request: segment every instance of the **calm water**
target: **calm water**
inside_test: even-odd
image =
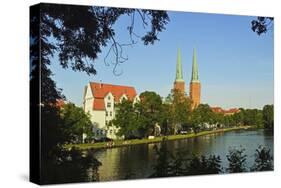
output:
[[[169,151],[175,155],[177,150],[186,151],[186,158],[193,154],[202,155],[216,154],[221,156],[223,167],[226,167],[228,163],[226,158],[229,148],[234,147],[239,147],[241,146],[246,149],[245,153],[248,157],[247,162],[248,167],[253,165],[255,149],[256,149],[261,145],[269,147],[273,153],[273,136],[270,131],[262,130],[240,130],[242,131],[237,131],[215,134],[193,138],[171,141],[167,143]],[[116,148],[100,150],[96,152],[95,157],[103,164],[99,169],[100,181],[118,180],[132,178],[145,178],[152,174],[152,167],[155,162],[156,157],[155,154],[154,145],[160,146],[160,142],[156,144],[147,144]]]

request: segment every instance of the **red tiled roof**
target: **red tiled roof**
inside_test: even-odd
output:
[[[128,99],[129,100],[133,100],[136,95],[137,95],[136,91],[134,87],[117,85],[108,84],[102,83],[90,82],[90,86],[93,94],[94,96],[94,100],[93,109],[96,110],[103,110],[105,109],[104,98],[109,92],[114,96],[114,100],[118,103],[122,95],[125,94]]]
[[[227,110],[226,109],[224,113],[231,114],[237,113],[241,111],[240,110],[236,108],[232,108],[232,109]]]
[[[223,113],[225,111],[220,107],[211,107],[212,111],[216,113]]]
[[[56,107],[60,109],[64,106],[65,102],[63,99],[57,99],[55,105]]]
[[[236,108],[232,108],[228,110],[225,110],[220,107],[211,107],[212,111],[216,113],[231,114],[237,113],[241,111],[240,110]]]
[[[104,110],[105,108],[104,99],[102,98],[97,98],[95,99],[94,100],[93,105],[93,109],[98,110]]]

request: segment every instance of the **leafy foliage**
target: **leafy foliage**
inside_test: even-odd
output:
[[[264,127],[268,129],[273,129],[274,123],[274,109],[273,105],[265,105],[263,108],[262,112],[263,118]]]
[[[66,139],[71,143],[82,143],[83,141],[83,134],[86,134],[88,138],[91,138],[92,134],[92,125],[89,114],[85,114],[84,110],[82,108],[78,107],[71,103],[69,103],[64,105],[62,109],[60,111],[60,115],[62,120],[64,124],[64,129],[65,135],[69,136],[70,137]]]
[[[166,99],[166,103],[168,104],[168,111],[166,114],[168,113],[168,120],[171,127],[172,132],[171,133],[175,135],[182,125],[187,124],[189,121],[191,110],[191,102],[189,98],[188,98],[179,91],[177,90],[173,90],[168,96]]]
[[[222,172],[221,161],[220,156],[211,155],[208,157],[202,155],[199,157],[195,155],[193,155],[193,156],[189,163],[187,167],[187,174],[189,175],[193,175],[212,174],[218,174]]]
[[[110,123],[119,129],[118,134],[120,136],[124,135],[127,140],[127,138],[142,137],[146,137],[149,135],[154,134],[155,124],[160,121],[160,117],[161,109],[162,102],[160,96],[154,92],[150,92],[146,91],[140,95],[140,102],[133,104],[133,102],[128,100],[124,100],[120,103],[116,105],[117,109],[115,119]]]
[[[126,15],[132,18],[132,23],[128,23],[128,33],[131,37],[134,32],[134,20],[137,15],[141,18],[145,26],[150,26],[151,30],[148,31],[141,39],[145,45],[152,44],[157,40],[159,40],[158,33],[164,30],[169,20],[168,14],[164,11],[149,10],[131,9],[120,8],[100,7],[54,4],[41,4],[41,41],[45,50],[44,54],[52,55],[56,52],[58,53],[60,63],[63,68],[70,68],[75,71],[82,71],[88,74],[96,74],[96,70],[93,62],[97,59],[98,55],[101,51],[101,48],[107,46],[111,41],[112,43],[110,50],[114,52],[116,56],[116,65],[125,61],[122,55],[122,48],[124,45],[119,43],[115,38],[116,33],[113,26],[122,15]]]
[[[270,149],[268,149],[265,147],[260,146],[257,150],[256,148],[255,159],[255,163],[252,168],[251,170],[254,171],[266,171],[273,170],[273,157],[270,152]]]
[[[138,106],[137,105],[139,114],[141,116],[144,121],[142,122],[143,136],[154,135],[155,135],[155,125],[161,121],[161,113],[162,101],[160,95],[159,95],[154,92],[148,91],[146,91],[140,94],[140,102]]]
[[[274,18],[272,17],[257,17],[257,19],[256,20],[252,20],[251,25],[252,23],[251,29],[259,35],[260,35],[267,32],[267,31],[272,29]]]
[[[201,128],[199,127],[203,127],[203,124],[206,123],[211,124],[215,123],[215,119],[216,115],[215,114],[211,109],[209,105],[205,104],[201,104],[192,112],[191,119],[191,124],[195,131],[196,133]]]
[[[137,111],[136,111],[132,101],[126,100],[122,100],[122,102],[118,104],[116,104],[116,112],[115,119],[114,119],[111,121],[109,126],[112,125],[116,126],[118,129],[117,135],[120,136],[124,136],[126,140],[127,139],[133,137],[138,129],[141,127],[141,123],[143,122],[142,117],[139,116]]]
[[[246,163],[247,155],[244,154],[245,150],[246,149],[240,148],[241,149],[232,148],[234,149],[230,149],[228,155],[227,154],[227,159],[229,163],[229,167],[227,168],[228,172],[233,173],[241,172],[245,172],[246,170]]]

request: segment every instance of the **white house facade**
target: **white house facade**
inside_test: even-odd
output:
[[[125,99],[133,101],[134,103],[140,100],[138,96],[134,87],[101,83],[94,82],[90,82],[85,86],[83,99],[83,108],[85,112],[90,114],[91,118],[91,122],[93,123],[93,131],[95,139],[100,139],[104,138],[117,139],[118,137],[116,134],[118,130],[115,126],[107,126],[110,121],[114,119],[116,111],[115,105]]]

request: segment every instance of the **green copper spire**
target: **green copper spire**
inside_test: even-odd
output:
[[[196,49],[194,49],[193,54],[193,58],[192,71],[192,75],[191,82],[199,82],[198,68],[197,61],[196,53]]]
[[[182,67],[181,60],[181,56],[180,49],[178,49],[177,59],[176,74],[176,80],[174,81],[184,81],[183,78]]]

